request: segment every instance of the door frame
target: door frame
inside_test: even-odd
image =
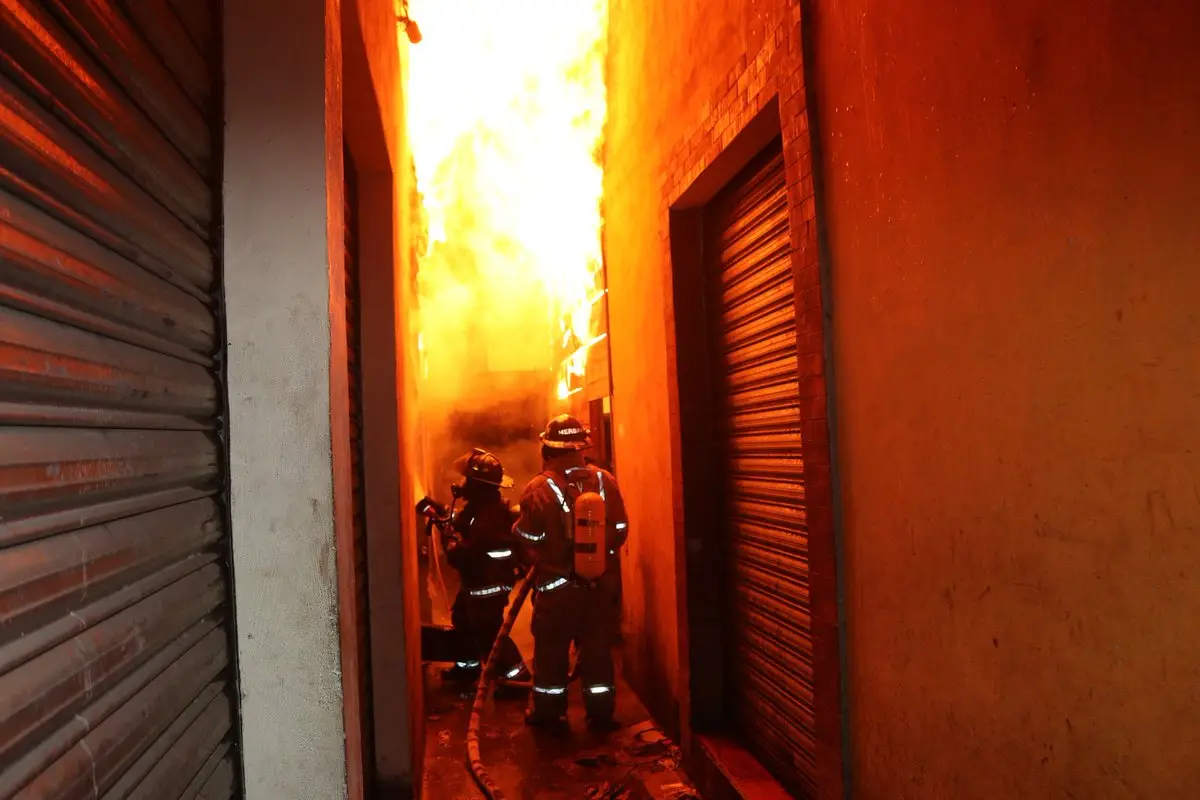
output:
[[[675,482],[675,505],[683,511],[675,539],[676,561],[683,575],[678,582],[677,610],[680,623],[681,739],[701,788],[719,796],[731,790],[755,797],[789,796],[743,746],[726,732],[724,656],[725,624],[721,594],[710,589],[725,580],[713,500],[719,488],[719,472],[713,456],[712,358],[704,271],[703,220],[706,205],[773,141],[781,137],[786,172],[795,288],[806,507],[809,531],[810,604],[812,617],[817,778],[820,798],[842,798],[847,790],[843,640],[839,565],[841,546],[840,515],[836,515],[830,420],[832,416],[830,334],[828,280],[818,255],[814,198],[803,191],[811,185],[812,157],[808,132],[782,122],[779,98],[773,95],[668,207],[673,325],[669,338],[674,357],[668,359],[677,422],[672,432],[681,474]]]
[[[367,717],[374,737],[370,755],[357,743],[357,763],[373,774],[361,776],[358,785],[373,786],[380,796],[408,796],[421,785],[424,748],[424,718],[420,660],[420,619],[416,589],[414,532],[405,523],[412,514],[404,512],[411,491],[405,482],[405,390],[406,326],[402,305],[407,263],[403,253],[399,203],[409,182],[392,162],[380,102],[375,93],[370,60],[357,2],[341,3],[341,33],[343,76],[343,140],[356,169],[357,251],[358,258],[363,480],[367,555],[369,668],[371,686],[357,689],[355,704],[344,694],[347,732]],[[353,564],[352,524],[338,531],[338,561]],[[345,658],[351,620],[342,613],[343,684],[351,673]],[[348,767],[354,767],[347,735]]]

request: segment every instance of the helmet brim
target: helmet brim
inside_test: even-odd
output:
[[[459,457],[454,463],[454,470],[466,480],[501,488],[511,488],[514,484],[512,477],[505,471],[502,472],[502,477],[499,481],[489,480],[469,470],[470,454]]]
[[[480,477],[476,477],[473,475],[466,480],[470,481],[474,481],[477,483],[487,483],[488,486],[497,486],[503,489],[512,489],[512,479],[507,474],[498,481],[486,481]]]
[[[473,475],[468,476],[464,476],[461,482],[462,484],[471,483],[475,483],[498,487],[503,489],[512,488],[514,484],[513,478],[505,473],[502,479],[498,482],[481,478]]]
[[[566,442],[549,440],[543,435],[541,438],[542,445],[551,449],[567,451],[579,451],[588,449],[593,446],[590,437],[584,441],[574,442]]]

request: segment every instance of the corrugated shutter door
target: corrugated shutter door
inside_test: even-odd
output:
[[[219,291],[214,252],[216,3],[205,0],[5,0],[0,5],[0,798],[226,798],[236,791],[235,715],[222,481]]]
[[[363,425],[361,334],[360,260],[358,245],[358,197],[357,174],[348,149],[344,152],[345,176],[344,186],[345,266],[345,283],[351,465],[355,575],[356,641],[360,693],[364,774],[369,786],[373,765],[373,737],[370,658],[368,584]]]
[[[812,791],[813,761],[812,656],[809,617],[806,520],[802,462],[795,303],[784,164],[778,142],[741,173],[706,210],[706,249],[715,315],[717,374],[721,376],[719,433],[724,467],[723,528],[729,568],[729,715],[743,740],[790,791],[801,796]]]

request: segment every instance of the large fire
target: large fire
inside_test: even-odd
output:
[[[427,243],[418,256],[422,409],[438,404],[458,406],[488,383],[471,377],[487,373],[543,374],[548,391],[562,400],[580,390],[589,348],[602,339],[593,312],[603,293],[600,246],[602,171],[599,156],[606,110],[604,72],[608,0],[410,0],[410,14],[421,26],[424,41],[410,49],[410,75],[407,108],[410,138],[428,229]]]

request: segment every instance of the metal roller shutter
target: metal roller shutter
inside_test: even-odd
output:
[[[729,716],[743,740],[790,791],[802,796],[812,793],[814,769],[812,661],[807,564],[807,534],[801,440],[795,300],[783,155],[778,141],[743,171],[706,209],[705,230],[716,340],[714,349],[721,413],[717,428],[723,467],[723,543],[728,556]]]
[[[217,70],[215,0],[1,0],[0,5],[0,798],[226,798],[236,790],[235,717],[223,484],[221,353],[218,275],[214,258]]]
[[[348,368],[349,410],[355,578],[355,643],[360,693],[364,773],[369,782],[373,760],[373,735],[371,691],[366,520],[364,460],[361,343],[360,260],[358,246],[358,200],[357,175],[348,148],[344,153],[345,294]]]

